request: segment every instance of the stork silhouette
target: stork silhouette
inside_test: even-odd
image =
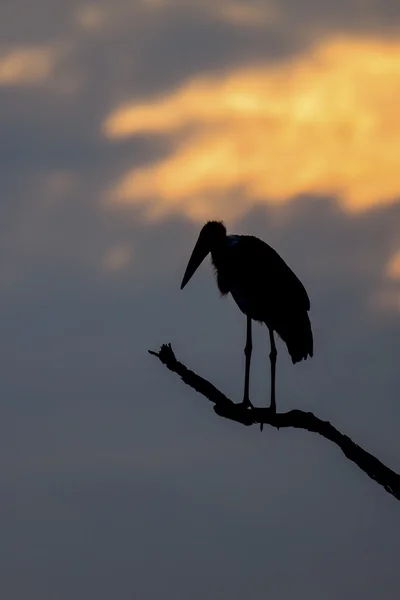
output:
[[[245,408],[253,408],[249,395],[250,366],[252,350],[252,320],[265,323],[269,331],[270,347],[271,385],[270,390],[270,410],[276,413],[275,382],[277,351],[274,336],[274,330],[285,342],[293,363],[299,362],[313,356],[313,337],[308,312],[310,308],[310,301],[303,284],[275,250],[257,237],[244,235],[228,235],[224,223],[217,221],[209,221],[203,226],[189,260],[180,289],[184,288],[204,259],[209,253],[216,273],[218,287],[222,295],[226,295],[230,292],[239,308],[247,317],[247,329],[245,351],[245,372],[244,391],[242,403]]]

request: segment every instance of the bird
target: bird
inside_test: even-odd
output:
[[[245,356],[245,373],[242,406],[247,409],[254,409],[249,393],[251,356],[252,352],[252,320],[266,325],[269,331],[270,349],[270,411],[276,415],[275,379],[276,373],[277,350],[274,336],[275,332],[283,341],[294,364],[313,356],[313,335],[309,316],[310,302],[306,289],[297,276],[276,251],[264,241],[252,235],[228,235],[223,221],[208,221],[202,228],[188,262],[181,284],[181,290],[185,287],[205,258],[211,253],[211,260],[220,293],[223,297],[230,293],[239,308],[247,317]]]

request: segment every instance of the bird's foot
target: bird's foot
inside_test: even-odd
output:
[[[248,397],[244,397],[242,401],[242,404],[243,408],[247,409],[248,408],[253,409],[254,407],[249,398]]]

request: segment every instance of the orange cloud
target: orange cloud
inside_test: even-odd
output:
[[[104,133],[110,140],[141,134],[170,136],[172,151],[165,158],[145,168],[133,169],[122,177],[110,197],[114,203],[146,203],[151,215],[179,210],[198,220],[211,213],[234,217],[248,208],[249,202],[280,202],[301,193],[336,194],[346,209],[353,211],[366,209],[379,203],[396,201],[400,195],[400,113],[398,107],[400,92],[400,42],[369,39],[334,39],[322,42],[307,53],[279,65],[266,64],[239,69],[216,76],[194,78],[170,95],[146,102],[128,104],[115,110],[104,123]],[[242,200],[231,201],[240,191]]]
[[[52,73],[59,55],[59,49],[51,46],[19,46],[0,53],[0,86],[8,86],[25,85],[39,83],[47,80]]]
[[[398,250],[392,258],[387,265],[386,270],[386,274],[390,279],[400,281],[400,250]]]

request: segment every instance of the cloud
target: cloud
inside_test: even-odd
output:
[[[50,77],[54,70],[60,51],[58,47],[50,45],[37,45],[35,46],[19,46],[0,52],[0,86],[30,85],[44,82]]]
[[[84,30],[90,32],[102,30],[104,28],[108,14],[105,7],[95,3],[91,3],[78,7],[75,13],[75,21],[78,26]]]
[[[130,263],[132,259],[132,251],[130,247],[126,244],[118,244],[107,251],[107,252],[103,260],[103,266],[105,270],[110,271],[119,271],[127,267]]]
[[[244,2],[228,1],[211,5],[219,16],[232,24],[240,26],[250,26],[261,27],[275,19],[276,15],[276,7],[272,7],[270,2],[265,2],[260,4]]]
[[[104,122],[103,131],[110,140],[149,134],[167,137],[171,150],[164,158],[145,167],[131,169],[120,179],[110,198],[117,204],[148,204],[151,214],[163,214],[173,211],[181,211],[196,219],[219,207],[235,216],[247,209],[250,202],[281,202],[303,193],[336,195],[348,211],[364,210],[378,204],[397,202],[400,190],[400,173],[397,159],[400,151],[400,124],[397,101],[400,91],[400,42],[368,38],[336,38],[321,42],[310,51],[278,65],[264,64],[235,69],[217,76],[194,77],[171,93],[156,100],[126,104],[114,110]],[[240,192],[244,202],[234,202],[231,211],[229,198]]]
[[[381,288],[372,298],[372,305],[382,310],[400,312],[400,250],[397,250],[386,263],[384,270],[385,279]]]
[[[400,250],[398,250],[391,259],[388,263],[386,269],[386,273],[389,278],[399,281],[400,279]]]
[[[222,87],[226,78],[236,87],[242,74],[255,86],[267,72],[269,80],[283,66],[286,88],[291,94],[289,65],[306,64],[307,52],[293,58],[306,21],[319,39],[330,26],[333,11],[345,23],[356,1],[319,2],[308,0],[282,0],[278,8],[294,18],[260,27],[256,15],[263,1],[247,3],[249,14],[227,13],[227,2],[175,1],[148,10],[132,0],[108,0],[87,4],[79,0],[16,0],[1,12],[2,57],[19,48],[54,48],[63,39],[69,51],[38,82],[5,84],[0,89],[1,180],[0,185],[1,395],[0,447],[2,487],[2,587],[5,597],[38,599],[181,598],[220,600],[302,597],[335,600],[393,598],[399,588],[400,516],[396,502],[325,441],[304,432],[251,431],[216,418],[210,407],[146,353],[171,340],[180,358],[235,399],[242,397],[245,321],[232,300],[219,298],[209,263],[204,262],[192,284],[181,293],[178,285],[200,226],[185,217],[192,211],[197,221],[212,202],[153,198],[155,210],[165,210],[169,218],[149,224],[140,209],[102,210],[99,199],[126,169],[160,164],[203,136],[205,146],[221,133],[257,141],[257,124],[266,122],[257,105],[257,87],[250,99],[255,105],[247,119],[243,105],[227,111]],[[280,343],[277,380],[279,408],[302,407],[330,420],[396,469],[398,458],[400,320],[394,304],[370,311],[369,300],[379,290],[396,292],[399,282],[384,275],[398,246],[400,204],[378,206],[359,217],[339,210],[335,199],[301,197],[295,202],[250,207],[257,200],[230,185],[213,195],[227,216],[246,214],[231,230],[260,236],[273,245],[301,277],[310,293],[316,350],[313,360],[294,367]],[[220,115],[206,120],[192,98],[181,104],[177,122],[150,129],[158,104],[204,78],[207,85],[200,99],[223,100]],[[114,106],[131,97],[153,111],[145,127],[118,139],[99,135],[101,123]],[[266,405],[269,385],[268,338],[264,328],[255,326],[251,389],[253,401]],[[62,83],[68,78],[80,82],[69,94]],[[361,101],[360,106],[388,85],[386,80]],[[354,39],[342,61],[345,68],[355,50]],[[289,113],[284,92],[273,97]],[[261,144],[270,143],[263,124]],[[184,164],[174,178],[187,176]],[[170,217],[173,206],[184,216]],[[282,128],[286,114],[274,120]],[[383,102],[377,108],[391,115]]]

